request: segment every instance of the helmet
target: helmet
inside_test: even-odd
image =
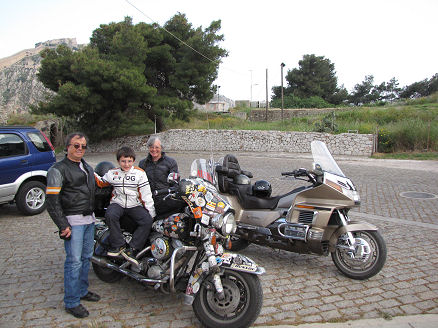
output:
[[[252,188],[253,192],[253,196],[254,195],[258,197],[270,197],[271,193],[272,193],[272,189],[271,185],[268,181],[264,180],[259,180],[255,182]]]
[[[104,162],[99,162],[96,166],[94,170],[97,174],[98,175],[102,177],[103,176],[111,169],[116,167],[115,166],[112,162],[106,161],[102,161]]]
[[[249,185],[250,183],[250,178],[243,174],[240,174],[234,177],[234,183],[238,184],[239,185]]]

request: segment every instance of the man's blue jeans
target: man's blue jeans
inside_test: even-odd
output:
[[[80,303],[80,297],[85,296],[88,292],[88,275],[90,264],[90,259],[93,253],[94,243],[94,223],[91,224],[72,226],[71,239],[69,240],[65,240],[64,243],[66,254],[66,260],[64,266],[64,302],[66,308],[72,308],[78,306]]]

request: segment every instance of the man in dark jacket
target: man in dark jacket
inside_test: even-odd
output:
[[[148,156],[140,161],[139,166],[141,168],[146,172],[150,185],[152,191],[169,188],[169,184],[166,180],[170,172],[178,173],[178,166],[176,161],[172,158],[166,155],[163,151],[163,146],[159,136],[151,136],[148,140],[147,145],[149,152]],[[178,210],[184,205],[180,202],[170,199],[163,202],[162,200],[163,196],[153,196],[154,200],[155,208],[157,215]]]
[[[86,163],[83,158],[87,144],[86,136],[78,131],[67,136],[66,141],[66,157],[52,166],[47,173],[47,209],[50,216],[59,229],[61,239],[64,239],[64,245],[66,256],[64,267],[64,295],[65,311],[79,318],[87,317],[90,313],[80,304],[81,300],[91,301],[95,302],[100,300],[100,296],[88,290],[88,273],[90,265],[90,259],[93,253],[94,239],[94,228],[95,218],[93,213],[95,185],[93,168]]]

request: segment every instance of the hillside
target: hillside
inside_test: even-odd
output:
[[[5,58],[0,59],[0,124],[6,123],[8,118],[11,114],[22,114],[28,112],[29,106],[43,100],[50,91],[44,87],[37,77],[37,73],[42,59],[40,55],[41,51],[47,48],[55,48],[62,43],[74,49],[78,49],[80,47],[74,38],[68,39],[66,38],[46,41],[37,43],[34,49],[27,49]]]

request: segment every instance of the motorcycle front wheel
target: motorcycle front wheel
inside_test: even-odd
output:
[[[338,238],[338,242],[335,251],[331,253],[332,259],[338,270],[346,276],[353,279],[360,280],[367,279],[377,274],[383,267],[386,261],[387,251],[385,241],[378,231],[354,231],[352,234],[356,241],[355,246],[355,251],[353,251],[346,249],[346,235],[342,235]]]
[[[223,300],[218,299],[214,288],[208,288],[209,284],[202,284],[193,304],[194,313],[204,326],[208,327],[223,328],[230,328],[249,327],[257,318],[260,312],[263,301],[263,293],[260,281],[258,276],[229,270],[225,270],[221,278],[225,296]]]
[[[240,238],[236,236],[231,236],[231,248],[229,248],[229,250],[234,251],[232,252],[237,252],[246,248],[249,246],[250,242],[246,240]],[[226,248],[228,249],[228,247]]]

